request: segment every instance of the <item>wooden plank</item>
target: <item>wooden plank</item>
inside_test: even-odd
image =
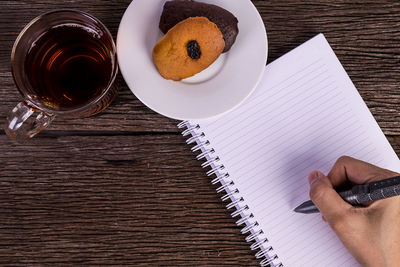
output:
[[[182,137],[177,135],[151,136],[147,135],[127,136],[60,136],[49,134],[40,136],[23,145],[16,145],[5,136],[0,136],[0,168],[2,170],[0,184],[0,265],[51,264],[138,265],[174,265],[210,266],[231,265],[253,266],[257,264],[240,231],[220,200],[212,185]],[[400,153],[400,137],[389,137],[398,154]]]
[[[15,265],[36,264],[98,265],[165,266],[211,266],[230,265],[255,266],[257,262],[235,223],[219,198],[210,182],[181,136],[175,135],[153,136],[67,136],[43,135],[24,145],[16,145],[3,135],[0,139],[0,175],[0,265],[11,264]]]
[[[400,3],[396,1],[327,1],[301,1],[290,0],[286,1],[253,1],[261,14],[268,32],[269,42],[269,62],[275,59],[320,32],[324,33],[375,117],[386,134],[399,134],[400,104],[398,85],[400,78],[400,48],[399,44],[400,38]],[[15,104],[19,98],[12,81],[9,66],[9,58],[12,45],[18,33],[27,22],[41,13],[58,8],[76,8],[91,13],[103,21],[115,36],[123,13],[130,1],[108,1],[104,0],[90,1],[44,1],[2,1],[2,8],[0,12],[0,68],[0,97],[3,101],[0,107],[0,120],[3,121],[7,113]],[[94,118],[79,120],[70,120],[62,119],[56,120],[51,129],[56,130],[86,130],[142,132],[176,132],[175,122],[158,115],[146,108],[132,94],[122,81],[121,91],[117,100],[106,112]]]

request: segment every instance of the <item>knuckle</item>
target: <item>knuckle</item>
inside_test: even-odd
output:
[[[340,156],[336,161],[328,175],[329,178],[331,176],[343,169],[343,167],[347,165],[351,162],[352,158],[348,156],[344,155],[342,156]]]
[[[339,157],[336,162],[337,165],[344,165],[344,163],[349,162],[351,159],[351,157],[344,155],[340,157]]]

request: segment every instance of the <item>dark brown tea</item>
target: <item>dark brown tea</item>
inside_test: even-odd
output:
[[[73,24],[59,26],[51,29],[42,35],[34,42],[25,59],[25,72],[33,91],[32,94],[37,96],[39,101],[50,109],[57,110],[72,110],[86,105],[101,95],[107,89],[113,74],[113,56],[107,47],[107,37],[101,32],[97,32],[85,27]]]

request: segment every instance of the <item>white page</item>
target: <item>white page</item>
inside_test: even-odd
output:
[[[281,262],[285,266],[358,266],[356,262],[346,250],[327,224],[322,221],[320,215],[307,215],[297,214],[292,211],[297,205],[308,199],[309,188],[307,177],[310,172],[317,169],[327,173],[340,155],[349,155],[395,171],[400,171],[400,163],[396,155],[324,37],[320,34],[304,44],[267,66],[263,79],[253,95],[241,106],[232,112],[217,119],[192,122],[198,123],[228,172],[244,201],[270,241],[266,245],[272,245],[279,258],[275,263]]]

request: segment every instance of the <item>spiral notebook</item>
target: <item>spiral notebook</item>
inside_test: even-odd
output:
[[[267,66],[261,82],[251,97],[238,108],[228,114],[218,118],[201,121],[182,122],[179,126],[188,139],[187,143],[193,146],[192,150],[200,154],[196,157],[203,162],[202,166],[208,169],[207,176],[213,176],[212,183],[221,185],[216,191],[227,193],[222,198],[227,204],[232,216],[237,218],[237,225],[241,226],[246,239],[262,266],[358,266],[358,264],[346,250],[329,226],[321,220],[321,214],[307,215],[293,213],[293,208],[309,198],[308,174],[315,169],[328,172],[340,155],[349,155],[395,171],[400,171],[400,163],[398,158],[323,35],[320,34]]]

